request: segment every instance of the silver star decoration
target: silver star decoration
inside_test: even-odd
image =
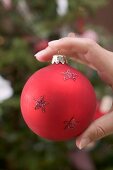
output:
[[[44,96],[41,96],[38,100],[34,100],[36,101],[35,108],[35,110],[40,109],[43,111],[41,112],[45,112],[46,110],[46,105],[48,105],[48,102],[45,101]]]
[[[75,81],[77,77],[77,74],[72,72],[68,69],[66,72],[63,72],[64,76],[64,80],[66,80],[71,79]]]
[[[80,122],[78,120],[77,122],[73,116],[69,121],[64,121],[64,125],[65,125],[64,129],[75,129],[76,125]]]

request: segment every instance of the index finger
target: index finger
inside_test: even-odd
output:
[[[40,61],[47,61],[51,59],[53,55],[57,54],[58,52],[58,50],[60,50],[62,55],[70,55],[72,58],[76,53],[80,53],[84,54],[87,53],[89,45],[90,43],[88,42],[92,40],[90,40],[85,38],[76,38],[70,37],[66,37],[61,39],[53,41],[52,41],[48,43],[48,47],[45,49],[41,51],[36,54],[35,55],[36,58]]]

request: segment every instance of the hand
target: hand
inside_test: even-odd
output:
[[[77,38],[73,35],[75,34],[70,34],[69,36],[61,39],[49,42],[48,47],[42,51],[41,51],[34,56],[40,61],[49,61],[52,57],[53,55],[57,54],[60,49],[60,55],[64,55],[72,57],[76,61],[83,63],[96,70],[102,79],[106,82],[113,88],[113,53],[103,48],[95,42],[92,40],[85,38]],[[93,141],[94,141],[110,134],[113,133],[113,110],[112,108],[110,113],[94,121],[81,135],[77,137],[76,142],[77,147],[80,149],[84,148],[86,146]]]

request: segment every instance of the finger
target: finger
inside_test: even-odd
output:
[[[76,144],[79,149],[82,149],[83,148],[93,141],[97,140],[106,136],[113,133],[113,110],[112,112],[96,120],[86,129],[84,133],[79,136],[76,140]]]
[[[55,49],[49,46],[47,48],[41,51],[36,54],[35,55],[36,59],[42,62],[46,61],[50,61],[52,59],[53,55],[58,54],[68,56],[70,56],[75,59],[75,58],[79,58],[77,54],[75,52],[71,51],[67,50],[69,51],[62,49]]]
[[[79,38],[65,37],[66,38],[62,38],[62,39],[49,42],[49,46],[45,49],[41,51],[36,54],[35,55],[36,58],[40,61],[48,61],[52,56],[52,55],[57,54],[57,52],[60,48],[61,50],[59,51],[62,51],[62,55],[68,55],[70,54],[73,58],[75,52],[76,53],[86,53],[88,49],[88,40],[87,42],[85,38],[85,41],[83,38]]]
[[[79,57],[80,60],[83,61],[87,62],[87,63],[92,65],[92,67],[94,67],[100,72],[101,72],[102,77],[104,77],[110,85],[113,85],[113,61],[113,53],[104,49],[95,42],[89,39],[84,38],[80,38],[64,37],[66,38],[62,38],[62,39],[49,42],[49,46],[44,50],[40,52],[35,55],[38,60],[43,61],[48,61],[51,57],[52,59],[52,55],[57,54],[57,50],[58,52],[60,48],[62,52],[61,54],[64,55],[70,56],[74,58],[75,56],[75,59]]]
[[[80,38],[66,37],[64,38],[62,38],[58,40],[52,41],[48,43],[50,47],[51,46],[53,48],[59,49],[72,50],[78,53],[86,53],[88,49],[88,46],[87,45],[90,40],[88,39]]]
[[[55,49],[61,49],[65,50],[70,51],[70,53],[74,54],[75,53],[80,54],[79,57],[81,61],[86,61],[96,68],[100,71],[103,71],[108,70],[109,66],[112,68],[112,73],[113,71],[113,65],[111,61],[112,59],[113,61],[113,52],[111,55],[110,52],[104,49],[95,42],[93,40],[85,38],[78,38],[66,37],[59,40],[49,42],[49,46]]]
[[[89,64],[88,63],[83,55],[77,54],[75,55],[74,53],[74,60],[76,56],[76,61],[82,64],[88,65],[88,66],[93,68],[94,67]],[[75,38],[77,36],[78,37],[75,33],[71,32],[68,34],[68,38],[69,37]],[[71,56],[72,58],[73,53]],[[79,56],[79,57],[78,58],[78,56]]]
[[[75,54],[77,55],[74,54],[73,60],[74,58],[75,60],[75,56],[76,56],[76,61],[81,64],[88,65],[90,67],[88,64],[87,60],[86,62],[85,59],[81,56],[80,58],[80,54]],[[79,36],[73,32],[70,32],[68,35],[68,37],[71,37],[74,38]],[[79,55],[79,57],[77,56]],[[81,59],[82,57],[82,61]],[[71,57],[72,57],[72,56],[71,55]]]
[[[42,61],[40,62],[50,61],[53,55],[58,53],[58,50],[55,49],[49,46],[47,48],[39,52],[34,55],[35,56],[37,60]]]
[[[72,52],[72,53],[69,51],[66,52],[66,49],[64,53],[61,49],[60,52],[60,53],[64,55],[64,54],[68,55],[66,54],[71,55],[71,58],[75,59],[76,57],[76,61],[79,63],[84,64],[95,70],[97,69],[91,64],[89,63],[88,62],[83,55],[82,55],[75,53]],[[77,36],[78,38],[78,35],[74,34],[76,33],[71,32],[68,34],[68,38],[69,37],[75,38]]]
[[[90,66],[92,65],[87,62],[89,61],[86,61],[85,57],[83,55],[79,54],[75,53],[77,54],[73,53],[72,52],[71,57],[74,55],[73,59],[77,58],[76,59],[76,61],[82,64],[88,65],[89,67],[94,68],[93,66]],[[68,35],[68,37],[72,37],[73,38],[78,37],[78,35],[72,32],[71,31]]]
[[[75,38],[76,37],[75,33],[71,32],[68,34],[68,37],[72,37]]]

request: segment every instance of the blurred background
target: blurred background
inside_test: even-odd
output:
[[[113,137],[112,135],[90,145],[85,149],[81,151],[76,148],[74,140],[67,142],[53,142],[42,139],[30,131],[26,125],[21,115],[20,106],[19,102],[22,89],[29,76],[37,70],[49,64],[50,63],[43,63],[36,61],[35,57],[33,57],[35,53],[45,48],[49,41],[57,39],[66,36],[70,32],[75,32],[77,36],[91,38],[105,48],[109,50],[113,51],[113,0],[100,0],[96,1],[86,0],[11,0],[0,0],[0,170],[113,170]],[[94,86],[97,96],[98,102],[95,119],[101,115],[107,114],[111,106],[112,100],[112,89],[101,81],[96,72],[85,66],[69,60],[69,64],[83,72],[90,80]]]

